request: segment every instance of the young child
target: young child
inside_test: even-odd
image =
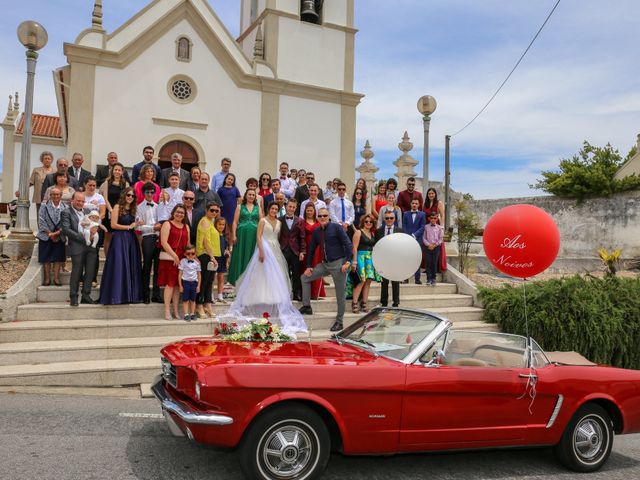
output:
[[[200,263],[196,257],[196,249],[194,245],[188,245],[185,249],[185,257],[180,262],[178,267],[180,271],[179,278],[179,290],[183,295],[183,301],[184,321],[190,321],[196,320],[195,307],[196,309],[196,295],[199,293],[201,284],[201,267]]]
[[[440,257],[440,250],[443,239],[443,228],[437,224],[438,216],[438,212],[432,212],[429,216],[429,224],[424,227],[423,242],[426,247],[427,284],[434,286],[436,283],[436,278],[437,268]]]
[[[80,224],[82,227],[85,240],[87,246],[91,246],[95,248],[99,240],[99,235],[94,235],[92,240],[90,235],[98,233],[99,228],[105,232],[108,230],[102,225],[99,213],[97,210],[91,210],[83,219]]]
[[[225,275],[227,271],[227,265],[230,254],[230,244],[228,238],[228,231],[226,221],[224,217],[218,217],[215,222],[215,229],[219,232],[220,240],[220,250],[223,254],[219,257],[216,257],[218,267],[216,275],[217,288],[218,296],[217,301],[220,303],[225,303],[223,292],[224,289]]]

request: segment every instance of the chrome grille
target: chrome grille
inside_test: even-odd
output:
[[[165,358],[161,356],[162,374],[163,378],[172,386],[175,388],[177,387],[177,381],[176,370],[174,366]]]

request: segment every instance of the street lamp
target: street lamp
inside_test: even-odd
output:
[[[29,223],[29,208],[30,204],[28,198],[29,174],[32,128],[32,115],[35,69],[38,56],[37,51],[46,45],[48,38],[45,28],[36,21],[24,21],[18,26],[17,34],[19,41],[26,47],[27,69],[27,78],[25,98],[25,109],[24,114],[19,185],[19,198],[17,204],[17,219],[13,232],[27,234],[32,233]]]
[[[431,117],[429,116],[436,110],[437,104],[435,98],[429,95],[421,96],[417,103],[417,108],[419,112],[423,117],[424,136],[423,159],[423,191],[424,197],[426,200],[426,193],[429,187],[429,129]]]

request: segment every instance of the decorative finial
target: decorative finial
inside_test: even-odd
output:
[[[92,27],[97,29],[102,30],[102,20],[103,16],[102,5],[102,0],[96,0],[94,3],[94,8],[92,14]]]
[[[402,139],[402,142],[398,144],[398,148],[405,154],[406,154],[411,150],[413,149],[413,143],[409,141],[410,139],[406,130]]]
[[[7,115],[10,115],[12,112],[13,111],[12,106],[12,99],[13,99],[12,95],[9,95],[9,102],[8,104]]]
[[[365,161],[367,164],[375,155],[376,154],[372,151],[370,143],[368,139],[367,138],[364,148],[360,153],[361,156]]]
[[[14,103],[14,111],[18,112],[19,110],[19,96],[18,92],[15,92]]]
[[[254,60],[264,60],[264,45],[261,24],[263,22],[259,22],[257,28],[255,40],[254,45]]]

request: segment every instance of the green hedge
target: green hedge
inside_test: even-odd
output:
[[[526,292],[529,333],[546,351],[577,351],[593,362],[640,370],[640,278],[597,278],[590,276],[576,276],[572,277],[527,283]],[[522,287],[505,286],[501,288],[480,288],[480,296],[485,308],[484,321],[497,324],[504,332],[525,335],[524,296]]]

